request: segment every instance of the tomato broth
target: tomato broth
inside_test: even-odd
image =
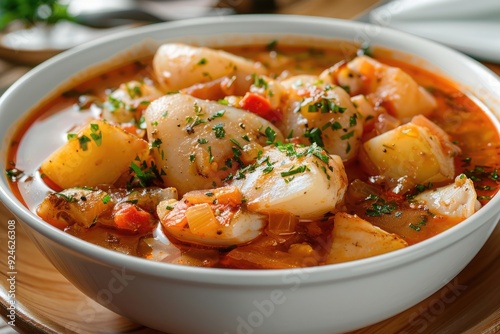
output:
[[[140,192],[144,186],[130,181],[138,170],[130,169],[114,183],[97,187],[105,192],[113,188],[113,196],[121,199],[121,210],[111,209],[95,218],[87,225],[74,222],[56,226],[71,235],[112,250],[153,260],[196,266],[234,268],[266,269],[289,268],[327,264],[335,238],[331,236],[337,209],[321,219],[297,219],[286,214],[272,214],[273,219],[282,219],[287,227],[282,230],[266,225],[257,237],[247,242],[211,246],[179,239],[166,231],[154,207],[130,209],[138,200],[130,200],[132,191]],[[40,168],[43,161],[53,152],[69,140],[69,134],[78,133],[78,129],[91,120],[101,118],[105,104],[121,103],[110,95],[123,84],[132,81],[149,83],[153,87],[159,87],[151,58],[146,58],[108,71],[104,74],[77,84],[71,89],[34,110],[26,124],[22,126],[13,139],[8,155],[8,176],[16,196],[32,211],[37,213],[40,204],[49,193],[60,193],[64,189],[48,178]],[[374,50],[373,58],[383,64],[399,68],[410,75],[436,102],[435,110],[426,117],[447,133],[451,143],[461,149],[453,158],[454,176],[464,175],[473,182],[478,202],[484,206],[498,191],[498,169],[500,165],[500,138],[489,113],[447,79],[413,65],[381,56]],[[405,182],[384,178],[369,169],[361,156],[343,161],[348,183],[341,210],[366,221],[403,241],[409,246],[432,237],[460,223],[463,219],[437,213],[415,206],[414,197],[421,192],[450,184],[454,180],[412,184],[403,191],[393,190]],[[266,45],[225,48],[227,52],[250,59],[263,65],[267,71],[266,78],[279,80],[299,75],[318,75],[338,63],[340,68],[357,55],[346,56],[337,50],[319,49],[283,45],[274,42]],[[141,115],[119,125],[126,132],[147,140],[150,135],[144,121]],[[143,210],[147,212],[146,219],[151,226],[145,230],[125,228],[117,223],[117,216],[125,212],[125,218],[141,216]],[[361,141],[365,142],[381,132],[378,117],[363,118],[363,133]],[[205,81],[202,86],[192,86],[188,93],[210,95],[213,91]],[[217,92],[212,99],[220,103],[222,110],[230,99],[220,98],[218,82],[212,85]],[[170,187],[159,178],[146,187]],[[142,113],[152,101],[146,101],[133,112]],[[390,106],[383,103],[377,106],[387,109],[387,119],[392,119]],[[298,141],[284,132],[285,141],[292,143]],[[155,150],[155,142],[149,139],[150,150]],[[279,127],[280,119],[269,119]],[[225,186],[218,180],[215,188]],[[163,90],[161,96],[173,93]],[[257,86],[257,79],[253,78],[253,84]],[[110,198],[105,196],[102,202]]]

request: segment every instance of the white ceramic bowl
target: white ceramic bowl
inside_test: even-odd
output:
[[[3,177],[0,181],[0,199],[23,223],[29,235],[60,272],[88,296],[118,313],[147,326],[171,333],[329,333],[349,331],[378,322],[394,315],[419,302],[443,286],[461,271],[485,243],[500,218],[500,196],[496,197],[469,219],[434,238],[404,249],[368,259],[335,265],[293,270],[269,270],[263,271],[196,268],[154,262],[113,252],[72,237],[44,223],[17,200]],[[146,41],[191,41],[204,44],[247,43],[258,40],[255,36],[265,36],[266,40],[292,35],[310,38],[333,38],[349,42],[366,42],[414,55],[410,58],[419,65],[437,72],[460,84],[464,89],[492,110],[499,130],[500,104],[500,84],[496,76],[475,61],[449,49],[409,35],[364,24],[322,18],[262,15],[212,18],[147,26],[108,37],[68,51],[38,66],[15,84],[0,100],[1,169],[6,170],[6,151],[16,126],[32,106],[45,97],[56,87],[84,69],[107,60],[135,45],[141,45]]]

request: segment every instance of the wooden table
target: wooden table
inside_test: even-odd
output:
[[[447,285],[428,298],[411,308],[389,319],[353,333],[489,333],[500,333],[500,234],[500,224],[481,251],[464,270]],[[17,282],[16,299],[18,303],[16,326],[16,330],[27,333],[72,333],[121,332],[151,334],[157,332],[131,322],[107,310],[85,296],[55,270],[30,241],[20,228],[16,234],[17,252]],[[310,15],[349,19],[357,18],[379,2],[375,0],[276,0],[279,7],[278,13]],[[0,91],[10,85],[30,68],[12,64],[0,60]],[[9,220],[14,218],[0,202],[0,244],[3,254],[7,240],[6,227]],[[4,294],[6,285],[6,256],[2,255],[0,259],[0,279]],[[0,323],[0,334],[15,332],[4,323]],[[500,64],[485,64],[494,71],[500,75]],[[86,317],[76,316],[76,308],[85,312]],[[2,309],[5,313],[5,295],[0,295],[3,305]]]

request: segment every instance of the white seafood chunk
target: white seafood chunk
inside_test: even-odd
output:
[[[349,94],[342,87],[329,85],[316,76],[308,75],[300,75],[283,80],[281,85],[289,91],[289,102],[285,108],[282,130],[284,134],[292,133],[294,137],[299,137],[305,143],[314,142],[323,147],[331,154],[340,156],[343,161],[348,161],[357,155],[363,130],[363,120],[351,101]]]
[[[340,86],[349,87],[351,95],[363,94],[369,96],[375,103],[382,104],[395,116],[404,121],[408,121],[414,116],[421,114],[427,116],[431,114],[435,109],[437,105],[435,99],[408,74],[400,68],[389,66],[381,63],[367,56],[360,56],[355,58],[344,66],[332,73],[335,73],[337,82]]]
[[[266,70],[261,64],[232,54],[224,51],[203,47],[196,47],[178,43],[168,43],[160,46],[155,55],[153,61],[153,67],[158,81],[165,91],[176,91],[193,85],[210,81],[226,76],[245,76],[255,74],[266,74]]]
[[[347,177],[340,157],[326,154],[324,150],[314,145],[307,147],[298,147],[291,144],[274,147],[266,147],[262,156],[257,163],[243,171],[242,176],[231,183],[239,188],[247,200],[246,204],[249,210],[261,213],[290,213],[302,219],[322,219],[328,214],[335,211],[339,205],[343,203],[345,193],[347,186]]]
[[[184,94],[173,94],[164,96],[154,101],[148,108],[145,113],[148,135],[152,148],[153,155],[157,167],[165,172],[162,177],[166,185],[177,188],[181,196],[190,190],[214,188],[222,185],[229,176],[234,174],[251,152],[256,151],[252,158],[257,156],[256,146],[264,145],[268,142],[283,141],[283,137],[278,129],[268,121],[252,113],[236,108],[219,104],[215,102],[198,99]]]
[[[449,185],[430,190],[425,191],[419,194],[415,198],[417,203],[425,205],[425,207],[433,213],[455,218],[465,219],[469,217],[478,210],[481,206],[480,202],[477,199],[477,195],[472,181],[463,174],[459,174],[455,179],[455,182]]]
[[[397,235],[389,233],[377,227],[355,215],[351,215],[343,212],[335,213],[334,226],[332,233],[332,245],[326,263],[331,264],[361,259],[370,257],[386,253],[406,247],[407,243]]]
[[[149,83],[136,81],[134,80],[122,84],[115,90],[109,94],[103,105],[102,118],[108,121],[117,123],[136,122],[140,120],[143,111],[151,101],[161,96],[162,94],[155,86]]]

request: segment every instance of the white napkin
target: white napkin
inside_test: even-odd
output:
[[[389,27],[407,32],[436,41],[454,48],[481,60],[500,62],[500,0],[395,0],[373,10],[370,14],[370,21],[376,24]]]

